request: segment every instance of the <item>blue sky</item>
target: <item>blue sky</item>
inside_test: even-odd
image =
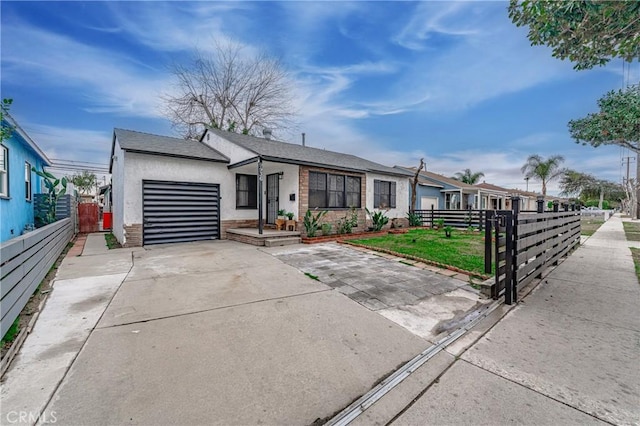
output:
[[[289,73],[297,111],[297,127],[280,136],[287,141],[298,142],[305,131],[308,145],[354,154],[389,165],[416,165],[423,156],[429,170],[449,175],[466,168],[486,173],[485,181],[508,187],[526,187],[520,169],[529,154],[566,156],[565,166],[618,182],[622,176],[621,157],[628,154],[615,147],[592,148],[575,144],[568,135],[567,121],[597,110],[596,100],[609,90],[623,87],[622,62],[615,61],[605,68],[575,72],[571,63],[553,58],[548,47],[530,47],[525,28],[517,28],[508,19],[505,2],[113,2],[1,2],[1,96],[14,98],[13,116],[51,158],[107,163],[113,127],[177,136],[162,113],[161,95],[174,91],[169,64],[187,61],[195,47],[207,53],[218,40],[240,42],[248,53],[263,50],[281,59]],[[636,62],[630,79],[637,82],[640,66]],[[529,182],[530,190],[539,190],[539,185]]]

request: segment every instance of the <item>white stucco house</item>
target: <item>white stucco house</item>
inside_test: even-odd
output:
[[[358,215],[358,226],[366,226],[365,206],[371,211],[383,209],[388,217],[405,221],[409,207],[409,172],[386,166],[355,156],[311,147],[211,129],[207,130],[198,142],[122,129],[114,129],[110,170],[112,174],[113,233],[125,247],[159,243],[227,238],[227,230],[239,228],[261,228],[274,224],[280,209],[293,213],[301,228],[302,218],[308,209],[328,210],[323,222],[336,223],[354,208]]]

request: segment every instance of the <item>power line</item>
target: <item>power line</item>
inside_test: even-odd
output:
[[[72,160],[60,159],[56,159],[52,158],[51,160],[54,162],[58,162],[75,163],[91,164],[105,166],[105,167],[108,166],[104,163],[99,163],[86,161],[80,160]]]

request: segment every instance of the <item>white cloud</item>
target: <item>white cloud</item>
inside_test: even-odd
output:
[[[145,66],[141,66],[133,59],[124,55],[78,42],[70,38],[24,24],[17,25],[9,24],[3,31],[3,42],[11,45],[11,49],[3,49],[3,80],[19,85],[27,81],[35,81],[55,87],[64,87],[69,89],[67,97],[84,97],[89,112],[109,112],[147,117],[159,117],[159,94],[169,84],[164,70],[151,70]]]
[[[402,46],[412,50],[423,50],[429,46],[429,40],[432,35],[439,34],[450,36],[470,36],[479,34],[479,29],[460,19],[460,12],[467,11],[469,5],[461,2],[452,2],[448,3],[434,2],[420,2],[417,6],[410,20],[392,40]]]
[[[100,131],[71,128],[65,128],[38,124],[27,121],[21,124],[27,133],[45,153],[51,159],[59,159],[77,161],[88,161],[102,164],[104,166],[108,165],[111,148],[112,136],[111,131]]]

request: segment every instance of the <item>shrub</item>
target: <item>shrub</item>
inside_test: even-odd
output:
[[[414,212],[408,212],[407,217],[407,218],[409,222],[409,226],[420,226],[422,225],[421,216]]]
[[[307,210],[307,211],[303,219],[303,224],[307,237],[315,237],[317,231],[320,227],[320,223],[319,225],[320,220],[323,216],[327,214],[327,210],[320,211],[314,216],[311,210]]]
[[[381,211],[373,212],[372,214],[366,207],[366,211],[368,215],[372,218],[373,228],[374,231],[379,231],[389,222],[389,218]]]

